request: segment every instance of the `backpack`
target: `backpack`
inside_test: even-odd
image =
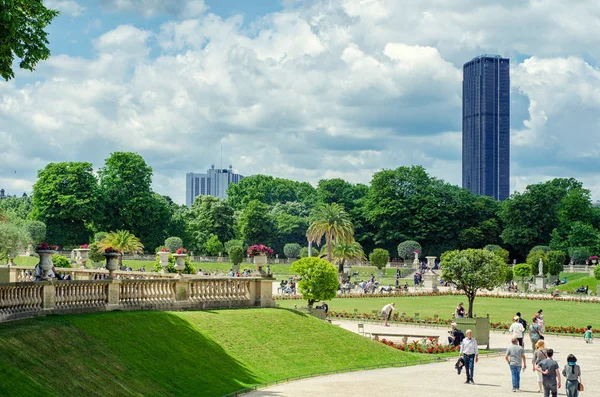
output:
[[[456,343],[460,344],[465,339],[465,335],[461,330],[457,330],[456,337],[457,342]]]
[[[527,328],[527,324],[526,320],[522,319],[524,318],[519,318],[519,322],[523,325],[524,330],[525,330],[529,329]]]

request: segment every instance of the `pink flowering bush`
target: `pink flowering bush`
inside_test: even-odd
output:
[[[273,255],[273,251],[270,247],[260,244],[258,245],[254,245],[250,246],[247,250],[247,255],[251,256],[260,255]]]

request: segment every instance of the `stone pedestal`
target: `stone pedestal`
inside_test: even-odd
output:
[[[423,282],[424,290],[430,292],[439,292],[438,285],[438,275],[430,272],[428,272],[423,275]]]
[[[538,275],[534,277],[534,282],[537,290],[545,290],[546,288],[546,276],[540,276]]]

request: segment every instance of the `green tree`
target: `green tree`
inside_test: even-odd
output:
[[[308,247],[304,247],[302,248],[301,249],[299,255],[300,258],[304,258],[308,257]],[[319,257],[320,253],[318,248],[312,246],[311,257]]]
[[[31,197],[24,195],[21,197],[8,197],[4,199],[0,200],[0,211],[8,214],[12,213],[21,219],[29,219],[33,208]]]
[[[104,261],[105,257],[104,258],[103,252],[99,246],[99,242],[97,241],[93,241],[95,242],[90,243],[88,247],[89,249],[88,258],[93,262],[98,263]]]
[[[308,307],[312,308],[313,304],[322,300],[331,299],[335,297],[339,286],[336,269],[331,263],[317,258],[303,258],[293,263],[291,267],[291,271],[300,276],[301,280],[298,283],[298,288],[304,299],[308,301]]]
[[[337,241],[334,246],[332,253],[333,259],[333,264],[338,267],[338,271],[341,278],[344,268],[344,266],[347,261],[358,260],[362,261],[366,259],[364,252],[360,244],[354,241],[350,242],[344,240],[342,241]],[[328,246],[324,245],[320,253],[320,258],[326,257],[329,251]]]
[[[575,247],[569,249],[569,254],[570,256],[573,260],[574,264],[579,264],[577,265],[585,264],[585,261],[588,260],[591,255],[590,250],[586,247]]]
[[[181,238],[177,237],[168,237],[164,242],[164,246],[170,250],[171,252],[175,252],[178,248],[183,247],[183,241]]]
[[[575,222],[571,225],[571,229],[568,235],[568,241],[570,247],[597,247],[600,241],[600,235],[593,225],[584,223],[579,221]]]
[[[539,260],[541,259],[543,263],[543,273],[545,276],[548,272],[548,263],[547,252],[542,250],[531,250],[527,257],[526,262],[530,267],[531,275],[538,275],[539,271]]]
[[[460,231],[459,236],[461,248],[479,248],[483,247],[487,244],[498,242],[501,230],[496,219],[488,219],[475,226]]]
[[[356,186],[340,178],[336,178],[332,179],[323,179],[318,182],[317,191],[317,198],[319,203],[329,204],[336,203],[342,205],[346,211],[351,212],[358,200],[362,198],[368,190],[366,191],[361,187],[365,185],[358,185]]]
[[[61,255],[57,254],[53,254],[52,256],[52,260],[53,264],[55,267],[64,268],[70,268],[72,267],[70,261],[65,257]]]
[[[490,244],[485,246],[484,249],[488,251],[492,252],[501,258],[506,263],[510,262],[509,261],[509,251],[506,250],[497,245]]]
[[[501,258],[497,256],[493,253],[482,249],[469,249],[461,251],[457,250],[444,253],[441,258],[442,278],[447,281],[454,284],[465,293],[468,301],[468,317],[472,319],[473,313],[473,304],[478,290],[482,289],[486,289],[490,290],[500,285],[504,282],[508,267]]]
[[[286,243],[295,243],[300,244],[306,242],[306,233],[309,221],[307,217],[297,216],[285,213],[273,214],[272,209],[269,214],[274,223],[275,228],[275,232],[271,238],[271,247],[278,253],[283,253],[283,248]]]
[[[327,246],[327,258],[329,262],[333,262],[333,254],[334,244],[343,242],[351,244],[354,240],[354,230],[348,214],[343,207],[335,203],[330,204],[322,204],[316,207],[311,216],[310,221],[310,225],[307,231],[307,239],[319,245],[323,237]]]
[[[224,247],[217,236],[213,234],[208,239],[205,244],[204,249],[204,251],[208,254],[206,255],[215,256],[219,254],[219,253],[223,253],[224,249]]]
[[[94,223],[99,219],[101,207],[98,198],[98,186],[96,178],[93,172],[92,164],[79,162],[64,162],[62,163],[51,163],[38,172],[38,179],[33,187],[33,205],[32,218],[45,223],[47,229],[46,238],[49,242],[59,245],[77,245],[88,241],[91,234],[89,230]]]
[[[302,248],[300,244],[296,243],[289,243],[284,246],[284,253],[287,258],[294,259],[299,257],[300,252]]]
[[[245,252],[244,251],[241,246],[235,246],[231,247],[228,253],[229,257],[229,260],[237,267],[243,261]]]
[[[524,282],[525,277],[529,277],[531,274],[531,267],[529,264],[523,263],[525,264],[518,264],[513,267],[513,272],[516,277],[520,277],[522,282]]]
[[[234,240],[230,240],[226,242],[225,242],[224,246],[225,252],[229,252],[230,251],[232,247],[237,246],[244,250],[244,244],[243,240],[239,240],[235,239]]]
[[[47,46],[49,43],[47,39],[48,33],[44,30],[60,12],[47,9],[41,0],[8,0],[0,3],[0,49],[0,75],[7,81],[15,76],[12,68],[16,57],[20,59],[19,66],[20,68],[32,71],[40,60],[46,60],[50,55],[50,51]]]
[[[564,265],[566,260],[566,254],[561,251],[548,251],[546,255],[548,263],[548,271],[550,275],[555,276],[559,276],[564,269]]]
[[[389,261],[389,253],[387,250],[379,248],[374,249],[369,255],[369,261],[371,265],[375,266],[379,269],[381,269],[386,266]]]
[[[25,230],[13,223],[5,222],[0,222],[0,262],[6,262],[9,257],[14,257],[18,252],[26,243],[29,236]]]
[[[46,230],[47,232],[46,226],[43,222],[37,221],[29,221],[24,224],[25,231],[30,235],[31,241],[37,243],[45,240],[46,234]]]
[[[117,231],[108,233],[105,238],[98,242],[98,246],[102,251],[109,247],[115,248],[122,253],[132,253],[143,252],[144,246],[136,236],[128,231],[124,230],[117,230]],[[119,265],[122,265],[122,254],[119,258]]]
[[[295,202],[300,202],[312,208],[316,196],[314,187],[308,183],[304,182],[300,182],[263,175],[255,175],[243,178],[239,183],[230,185],[227,192],[230,205],[237,210],[243,210],[252,201],[256,200],[264,204],[271,205],[278,203]]]
[[[189,219],[187,228],[188,232],[193,239],[195,247],[202,250],[211,235],[216,235],[219,241],[227,241],[232,240],[235,236],[235,231],[234,210],[229,206],[228,201],[210,196],[198,196],[195,200],[188,214]]]
[[[273,220],[269,214],[269,206],[257,200],[252,200],[247,205],[242,212],[239,218],[238,222],[241,235],[248,245],[258,244],[271,245],[275,230],[275,225]]]
[[[600,265],[598,265],[594,267],[594,277],[597,279],[595,280],[600,280]]]
[[[408,240],[399,244],[397,247],[398,256],[406,261],[406,260],[414,257],[414,251],[422,251],[421,245],[417,242],[412,240]]]

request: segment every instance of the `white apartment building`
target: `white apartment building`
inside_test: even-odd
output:
[[[186,204],[189,208],[193,204],[195,197],[202,195],[209,195],[223,199],[227,198],[227,190],[230,184],[239,182],[243,177],[242,175],[234,173],[230,164],[229,169],[215,169],[213,164],[210,169],[205,174],[189,173],[186,174]]]

